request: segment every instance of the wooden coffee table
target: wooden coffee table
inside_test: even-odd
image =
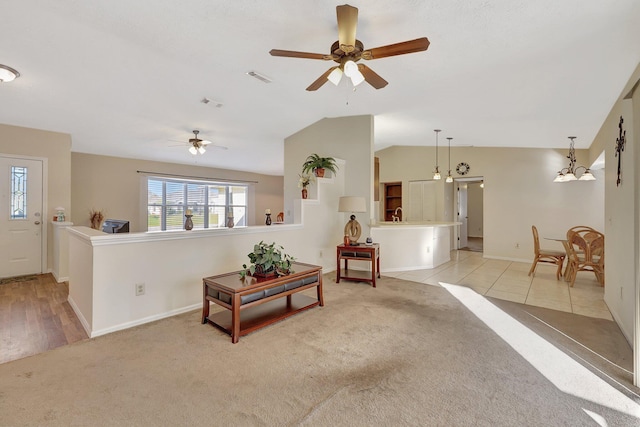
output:
[[[203,278],[203,302],[202,323],[210,323],[232,336],[232,343],[237,343],[240,337],[266,326],[305,310],[318,306],[323,306],[322,273],[322,267],[303,263],[294,263],[292,267],[293,273],[285,276],[268,278],[258,278],[247,276],[243,279],[239,276],[239,271]],[[317,287],[317,300],[305,295],[293,295],[313,287]],[[228,310],[209,315],[211,301]]]

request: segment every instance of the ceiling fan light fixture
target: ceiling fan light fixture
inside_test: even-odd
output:
[[[355,73],[359,73],[358,68],[355,62],[351,60],[347,60],[344,64],[343,69],[344,67],[344,74],[349,77],[352,78],[357,74]]]
[[[342,70],[338,67],[336,67],[328,76],[327,78],[330,82],[336,86],[340,83],[343,74]]]
[[[8,66],[0,64],[0,82],[10,82],[12,81],[16,78],[20,76],[20,73],[16,70]]]
[[[197,155],[198,151],[195,146],[193,146],[189,148],[189,152],[193,155]]]
[[[201,154],[204,154],[206,151],[206,149],[202,146],[200,146],[197,151]]]
[[[355,86],[357,86],[363,82],[365,81],[365,79],[361,72],[356,69],[356,71],[351,77],[352,84]]]

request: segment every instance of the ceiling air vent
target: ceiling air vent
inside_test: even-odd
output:
[[[255,78],[265,83],[270,83],[272,80],[265,76],[261,74],[254,71],[250,71],[246,73],[246,74]]]

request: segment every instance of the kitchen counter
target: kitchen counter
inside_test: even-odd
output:
[[[381,272],[417,270],[434,268],[450,260],[450,253],[452,246],[452,227],[460,225],[460,222],[447,222],[425,221],[423,222],[380,222],[371,226],[371,236],[374,242],[379,243],[383,254],[381,258]]]

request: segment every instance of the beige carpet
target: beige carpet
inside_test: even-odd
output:
[[[564,393],[555,387],[443,288],[382,277],[376,289],[364,284],[345,281],[335,285],[330,274],[325,276],[325,307],[313,309],[241,338],[234,346],[229,337],[212,326],[200,324],[200,312],[193,312],[90,340],[83,341],[39,355],[0,365],[0,425],[92,426],[119,425],[287,426],[291,425],[338,426],[404,425],[423,426],[575,426],[596,425],[582,408],[604,416],[609,426],[638,425],[638,419]]]

